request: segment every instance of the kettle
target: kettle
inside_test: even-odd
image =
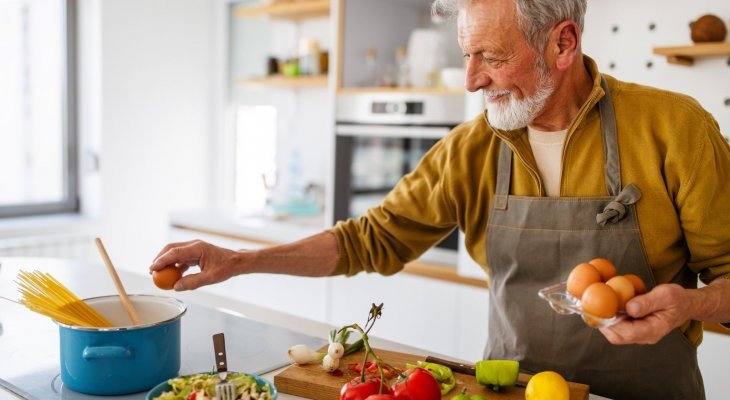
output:
[[[446,67],[446,54],[445,41],[443,35],[438,31],[433,29],[421,28],[412,31],[409,38],[407,53],[407,60],[410,73],[410,83],[412,87],[434,87],[439,85],[439,74],[442,68]]]

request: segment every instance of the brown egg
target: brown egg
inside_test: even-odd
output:
[[[172,290],[176,282],[180,279],[182,275],[181,270],[173,266],[169,266],[159,270],[154,271],[152,275],[153,281],[157,287],[166,290]]]
[[[617,275],[616,269],[612,262],[607,259],[603,258],[596,258],[589,261],[588,263],[594,266],[599,272],[601,276],[601,280],[605,283],[605,282]]]
[[[597,282],[601,282],[601,276],[598,270],[592,265],[587,263],[583,263],[576,266],[569,275],[567,281],[567,289],[568,293],[579,299],[581,298],[586,288],[590,285]]]
[[[633,285],[635,290],[635,294],[637,295],[646,293],[646,288],[645,284],[641,278],[634,274],[627,274],[622,276],[630,280]]]
[[[582,309],[584,312],[600,318],[611,318],[618,312],[619,304],[619,299],[617,294],[611,287],[604,283],[598,282],[599,283],[594,283],[587,287],[581,298],[582,304]]]
[[[635,296],[635,290],[633,284],[630,279],[625,276],[617,276],[610,279],[606,284],[611,287],[615,291],[618,296],[619,300],[619,311],[624,311],[626,302]]]

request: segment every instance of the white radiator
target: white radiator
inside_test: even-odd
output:
[[[17,237],[4,239],[0,239],[0,257],[53,257],[71,259],[81,261],[98,261],[98,255],[94,246],[93,237],[85,233],[73,233],[71,234],[63,234],[23,237]]]

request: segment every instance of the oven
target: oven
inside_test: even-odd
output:
[[[368,208],[379,205],[401,177],[413,170],[424,154],[453,128],[465,120],[465,96],[461,94],[440,94],[389,92],[344,94],[338,96],[336,113],[335,142],[334,221],[362,216]],[[458,241],[457,229],[421,257],[422,260],[452,265],[456,264]]]

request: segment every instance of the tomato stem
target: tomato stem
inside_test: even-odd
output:
[[[382,393],[383,387],[386,380],[385,374],[383,370],[383,365],[386,365],[402,377],[406,377],[401,371],[389,364],[383,362],[375,353],[369,343],[368,333],[373,327],[377,319],[382,316],[383,303],[376,306],[373,302],[364,329],[357,324],[348,325],[340,329],[340,331],[349,329],[353,329],[359,332],[365,348],[365,356],[361,370],[361,381],[364,382],[366,378],[366,366],[368,358],[372,356],[377,367],[380,378],[380,386],[379,393]]]

